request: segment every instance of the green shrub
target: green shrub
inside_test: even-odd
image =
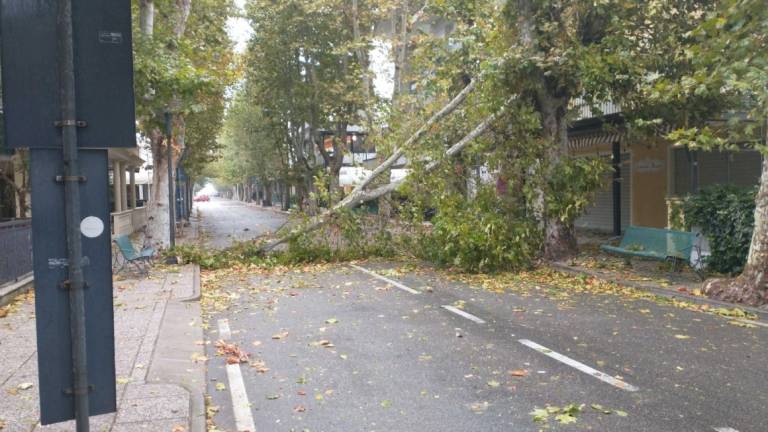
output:
[[[436,215],[432,220],[433,228],[415,241],[414,253],[441,266],[452,266],[468,272],[489,272],[503,270],[519,270],[529,267],[538,255],[540,248],[540,232],[531,219],[515,213],[509,206],[505,206],[497,197],[493,187],[485,187],[480,190],[475,200],[468,200],[458,194],[441,199]]]
[[[754,228],[755,197],[757,192],[755,188],[739,188],[734,186],[726,185],[712,187],[702,190],[699,194],[687,197],[682,206],[686,228],[689,229],[694,226],[701,227],[703,234],[707,236],[710,242],[712,254],[706,261],[710,270],[726,274],[736,274],[742,271],[747,258]]]

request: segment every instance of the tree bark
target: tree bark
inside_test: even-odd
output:
[[[749,254],[746,265],[742,273],[738,278],[730,280],[726,279],[716,279],[705,283],[704,292],[710,297],[725,301],[736,302],[754,306],[760,306],[768,303],[768,157],[763,156],[762,173],[759,191],[756,198],[755,223]]]
[[[139,0],[139,23],[140,29],[142,34],[150,38],[153,36],[154,30],[154,21],[155,9],[154,0]]]
[[[560,215],[552,215],[546,206],[544,198],[545,194],[552,194],[558,192],[549,190],[546,181],[555,174],[558,167],[568,155],[567,150],[568,137],[566,117],[567,113],[568,97],[556,97],[546,90],[541,90],[537,98],[540,107],[544,137],[548,142],[548,147],[546,151],[546,160],[547,174],[539,179],[539,192],[541,196],[537,198],[544,204],[544,259],[551,261],[559,261],[577,254],[578,248],[573,221],[562,220]]]
[[[265,182],[265,199],[268,206],[272,206],[272,187],[271,182],[267,182],[266,184]]]
[[[168,187],[168,172],[167,174],[168,162],[167,153],[163,144],[164,137],[161,131],[154,129],[150,138],[150,142],[153,164],[153,179],[151,199],[147,206],[147,213],[148,219],[147,230],[147,234],[152,244],[159,248],[165,247],[169,244],[170,236],[169,192]]]

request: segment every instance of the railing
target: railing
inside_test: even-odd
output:
[[[20,220],[4,223],[0,223],[0,285],[15,281],[32,272],[33,268],[32,259],[31,220]]]
[[[142,207],[117,213],[112,213],[112,233],[113,237],[117,237],[126,235],[130,235],[146,226],[147,222],[147,214],[146,207]]]

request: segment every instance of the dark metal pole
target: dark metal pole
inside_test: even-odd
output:
[[[68,267],[69,279],[65,285],[69,288],[70,320],[72,343],[73,373],[73,383],[72,392],[74,399],[76,427],[77,432],[89,432],[89,394],[86,339],[84,278],[82,267],[82,240],[79,227],[81,218],[80,188],[79,183],[81,181],[78,156],[77,122],[72,13],[72,0],[59,0],[58,28],[60,44],[59,55],[61,123],[64,168],[65,210],[68,252]]]
[[[615,236],[620,236],[622,232],[621,213],[621,183],[622,179],[621,166],[621,150],[620,141],[613,142],[613,167],[614,169],[612,190],[613,194],[613,232]]]
[[[176,205],[174,180],[173,171],[173,160],[172,137],[172,116],[170,112],[166,112],[165,117],[166,137],[167,147],[169,195],[168,201],[169,205],[169,210],[170,248],[175,248],[175,211]]]

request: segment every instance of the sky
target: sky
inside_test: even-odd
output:
[[[235,49],[238,53],[242,53],[245,50],[247,43],[253,32],[249,22],[243,18],[229,18],[228,23],[228,32],[229,36],[235,43]],[[243,10],[246,0],[235,0],[236,6],[242,10]]]
[[[387,99],[391,98],[394,86],[394,65],[389,56],[390,46],[388,43],[381,41],[374,41],[372,50],[370,53],[371,65],[371,69],[374,74],[374,87],[378,96]],[[228,21],[228,34],[235,44],[235,50],[239,53],[243,53],[247,47],[247,43],[253,33],[251,26],[247,19],[241,18],[230,18]],[[242,10],[244,8],[246,0],[235,0],[236,6]]]

